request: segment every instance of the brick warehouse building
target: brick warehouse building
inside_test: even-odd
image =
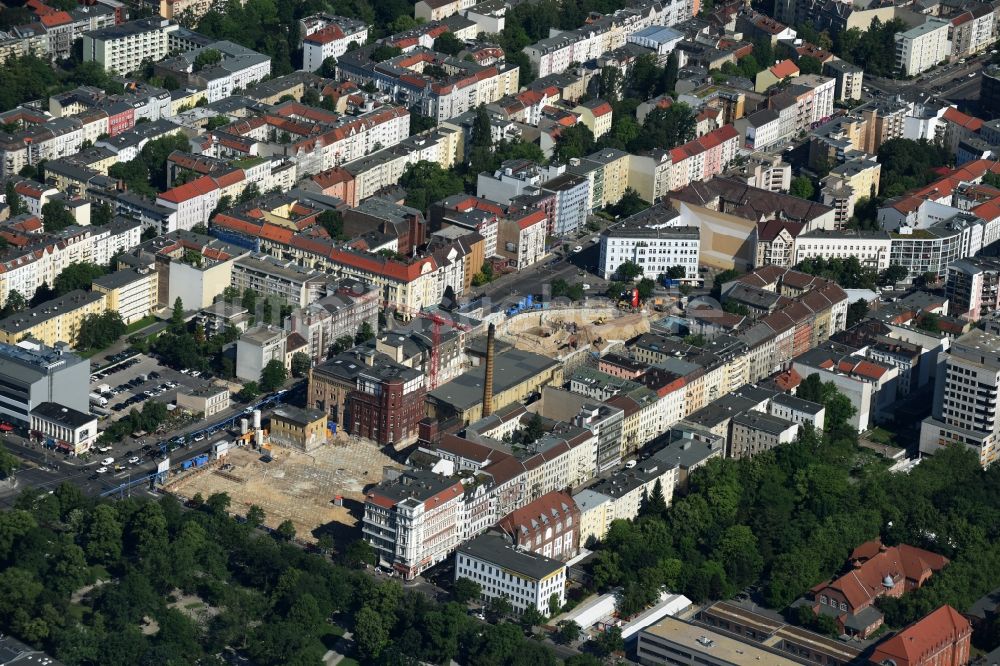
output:
[[[343,353],[312,369],[309,376],[308,405],[326,412],[346,432],[375,441],[381,446],[407,444],[417,438],[419,421],[424,417],[425,377],[421,372],[395,362],[386,355],[367,348],[357,348]]]

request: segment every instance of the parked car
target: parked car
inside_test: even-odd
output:
[[[103,474],[107,472],[109,470],[106,466],[102,466],[98,468],[97,467],[96,472],[98,474]]]
[[[102,460],[100,464],[104,466],[110,465],[114,463],[114,458],[112,457],[107,457]]]
[[[127,462],[130,464],[137,464],[140,462],[140,458],[137,456],[133,456],[129,458]]]

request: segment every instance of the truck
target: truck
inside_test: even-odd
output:
[[[90,393],[90,403],[102,407],[106,407],[108,403],[108,399],[104,397],[97,393]]]
[[[101,384],[96,387],[96,392],[100,394],[111,394],[111,389],[110,385],[106,384]]]

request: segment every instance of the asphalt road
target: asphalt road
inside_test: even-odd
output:
[[[555,254],[533,266],[521,271],[502,276],[493,282],[478,289],[475,293],[490,299],[494,303],[507,304],[516,302],[528,294],[549,294],[548,285],[560,278],[571,284],[578,283],[589,284],[591,294],[601,291],[606,282],[596,274],[599,257],[599,243],[592,242],[590,238],[599,238],[599,231],[594,234],[570,243],[571,248],[579,244],[583,249],[578,253],[571,252],[567,255]]]
[[[21,490],[31,487],[52,491],[65,481],[76,485],[86,495],[95,496],[113,493],[118,488],[122,494],[146,492],[147,484],[138,482],[129,489],[125,487],[135,481],[146,478],[156,470],[161,457],[150,458],[141,451],[141,443],[128,438],[112,447],[112,451],[105,454],[93,453],[87,459],[66,457],[22,438],[9,432],[0,441],[12,453],[22,460],[22,467],[15,473],[16,487],[0,487],[0,507],[10,507]],[[198,443],[192,441],[170,453],[171,473],[179,468],[181,463],[203,453],[210,452],[214,443],[231,437],[224,428],[243,416],[244,408],[240,406],[227,410],[224,416],[192,423],[181,429],[148,437],[146,442],[154,445],[182,434],[186,435],[206,430],[215,430]],[[114,457],[116,464],[124,465],[125,469],[118,472],[96,473],[103,457]],[[255,402],[253,406],[274,400],[282,401],[301,392],[305,386],[301,382],[276,398],[271,397]],[[133,465],[126,464],[130,453],[140,457],[140,462]],[[262,411],[265,415],[270,409],[265,405]]]

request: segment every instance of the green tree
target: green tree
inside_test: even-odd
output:
[[[357,332],[354,339],[354,344],[357,345],[364,343],[375,338],[375,331],[369,322],[366,321],[362,323]]]
[[[4,446],[0,445],[0,478],[6,478],[12,475],[19,467],[20,463],[19,459],[6,450]]]
[[[667,507],[661,482],[658,478],[654,484],[652,489],[643,504],[640,510],[640,515],[653,516],[657,516],[662,517],[666,515]]]
[[[323,211],[318,217],[317,221],[327,232],[333,240],[347,240],[348,238],[344,232],[343,221],[343,216],[341,212],[333,209]]]
[[[249,507],[246,516],[246,524],[251,527],[254,528],[264,523],[266,516],[264,511],[259,505],[254,504]]]
[[[291,363],[291,371],[293,377],[302,377],[306,375],[311,365],[311,359],[308,354],[301,352],[297,352],[292,356]]]
[[[229,117],[221,114],[209,118],[206,124],[205,129],[210,132],[214,130],[228,125],[231,121]]]
[[[893,264],[879,274],[877,283],[881,286],[892,286],[908,277],[909,273],[905,267],[897,264]]]
[[[452,591],[452,596],[455,601],[462,604],[479,599],[481,592],[481,588],[480,584],[466,577],[459,577],[454,583]]]
[[[186,328],[183,303],[182,299],[178,296],[175,300],[173,305],[170,322],[171,329],[176,333],[183,332]]]
[[[425,161],[420,161],[408,166],[404,171],[398,183],[406,190],[406,204],[422,212],[426,212],[431,204],[454,194],[458,194],[464,190],[464,184],[461,178],[452,171],[446,170],[436,163]]]
[[[248,381],[243,386],[237,397],[244,402],[249,402],[260,396],[261,391],[258,382],[254,381]]]
[[[812,199],[815,191],[812,181],[808,178],[804,176],[800,176],[793,179],[791,183],[789,193],[793,196],[808,200]]]
[[[608,207],[609,211],[619,219],[627,218],[649,208],[650,204],[642,199],[638,193],[630,187],[627,187],[621,199],[615,204]]]
[[[41,213],[43,220],[45,231],[51,233],[55,233],[63,230],[70,226],[75,225],[76,221],[71,213],[67,209],[65,203],[59,199],[53,199],[42,206]]]
[[[869,304],[865,299],[861,298],[848,305],[846,324],[848,328],[850,328],[862,321],[868,316],[869,310]]]
[[[822,63],[817,59],[811,56],[801,56],[796,63],[802,75],[806,75],[813,74],[818,75],[822,73]]]
[[[533,606],[530,606],[523,611],[519,619],[519,621],[523,629],[530,632],[534,627],[539,626],[546,621],[546,617]]]
[[[10,217],[14,217],[27,212],[27,208],[19,194],[16,192],[14,180],[8,180],[5,189],[5,200],[9,208]]]
[[[216,49],[208,48],[197,53],[193,64],[193,68],[196,73],[206,67],[217,64],[222,61],[222,53]]]
[[[106,202],[100,202],[96,203],[92,203],[91,218],[91,225],[104,226],[111,223],[114,219],[114,212],[111,206]]]
[[[373,565],[377,563],[377,555],[371,545],[365,539],[357,539],[350,544],[344,552],[343,563],[347,566],[353,568],[361,568],[367,565]]]
[[[331,357],[341,353],[353,347],[355,343],[353,338],[350,336],[342,336],[333,342],[330,348],[329,356]]]
[[[586,125],[579,123],[570,127],[561,129],[556,139],[556,143],[553,152],[555,160],[562,162],[567,162],[571,159],[584,157],[594,151],[596,147],[593,133]]]
[[[577,640],[580,636],[582,629],[575,621],[570,620],[560,622],[557,631],[554,636],[554,640],[558,643],[565,645]]]
[[[671,51],[668,57],[664,70],[661,87],[664,93],[674,94],[679,71],[677,56],[675,52]]]
[[[88,262],[75,262],[70,264],[57,275],[53,284],[55,293],[60,296],[76,290],[91,290],[93,281],[106,273],[105,268]]]
[[[501,595],[490,598],[486,606],[485,611],[486,619],[491,623],[496,624],[501,620],[509,616],[513,613],[513,606],[506,595]]]
[[[296,531],[293,524],[290,520],[286,520],[279,524],[274,533],[280,539],[284,541],[292,541],[296,535]]]
[[[273,359],[265,365],[262,371],[262,376],[260,384],[262,391],[269,393],[275,391],[283,385],[287,378],[287,373],[284,365],[280,360]]]
[[[390,635],[381,615],[366,605],[356,614],[355,621],[354,635],[359,649],[366,658],[373,660],[377,659],[390,642]]]
[[[630,260],[622,263],[618,268],[616,272],[617,277],[622,280],[631,281],[643,274],[643,268]]]
[[[456,37],[453,32],[447,31],[437,37],[434,41],[433,46],[433,50],[442,53],[453,56],[457,56],[465,47],[464,42]]]
[[[657,148],[664,149],[671,149],[681,145],[693,139],[696,131],[696,124],[695,117],[690,107],[683,103],[675,103],[668,108],[656,108],[647,115],[642,126],[642,130],[630,144],[629,148],[632,152],[647,151]]]
[[[8,295],[2,310],[3,316],[8,316],[13,313],[21,311],[27,308],[28,302],[20,292],[15,289],[11,289],[8,293]]]
[[[256,312],[256,304],[257,296],[256,292],[248,288],[244,290],[241,300],[241,304],[246,310],[252,314]]]

